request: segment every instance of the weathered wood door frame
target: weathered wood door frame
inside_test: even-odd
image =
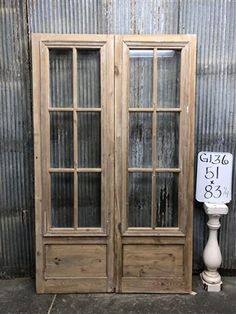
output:
[[[120,292],[176,292],[183,293],[190,292],[192,288],[192,224],[194,157],[195,87],[196,39],[194,35],[126,35],[116,36],[115,45],[115,76],[116,132],[115,167],[116,207],[115,211],[116,245],[116,290]],[[129,49],[153,49],[153,81],[152,108],[130,108],[128,99],[130,79],[129,74]],[[157,102],[157,92],[156,88],[158,77],[156,52],[160,49],[178,50],[181,54],[180,83],[180,101],[179,108],[159,108]],[[153,116],[152,131],[152,168],[138,169],[128,167],[128,119],[131,112],[151,112]],[[151,224],[150,228],[128,228],[128,172],[152,172],[152,193]],[[160,113],[178,113],[180,117],[179,152],[179,164],[177,168],[157,168],[156,161],[156,115]],[[156,188],[155,177],[157,173],[177,173],[179,177],[178,196],[178,227],[172,228],[155,228],[156,215],[155,198]],[[151,265],[145,266],[145,261],[152,258],[155,264],[155,258],[164,259],[164,265],[169,266],[169,274],[164,271],[157,274]],[[175,262],[172,266],[165,258],[166,254],[177,261],[177,255],[182,256],[181,271],[175,273]],[[156,268],[164,266],[156,264]]]
[[[195,66],[195,35],[127,35],[123,36],[105,35],[71,35],[33,34],[32,41],[34,109],[35,189],[36,247],[36,284],[38,293],[49,292],[179,292],[185,293],[191,291],[192,265],[192,224],[193,178],[194,122]],[[127,159],[128,153],[128,112],[137,110],[128,108],[129,70],[129,48],[142,49],[153,49],[154,53],[159,49],[181,49],[180,108],[158,109],[154,100],[154,107],[149,110],[153,115],[153,122],[158,112],[178,112],[180,116],[180,132],[179,165],[176,169],[156,169],[155,165],[145,171],[152,173],[155,179],[155,172],[174,172],[179,174],[179,203],[178,228],[158,228],[154,227],[155,207],[152,203],[152,228],[127,228],[127,176],[129,171],[137,171],[137,169],[128,169]],[[74,167],[70,169],[51,169],[49,162],[49,138],[44,135],[49,134],[49,113],[55,111],[65,111],[69,108],[57,109],[49,107],[49,48],[65,47],[73,50],[73,87],[76,83],[76,48],[99,48],[101,52],[101,86],[102,144],[102,160],[101,169],[79,169],[74,155]],[[78,217],[77,173],[83,171],[99,171],[102,175],[102,211],[101,228],[79,228],[76,222]],[[64,171],[74,173],[74,228],[51,228],[49,199],[50,193],[49,173]],[[152,257],[157,257],[164,247],[163,256],[175,258],[174,252],[182,256],[182,277],[174,274],[153,276],[152,272],[146,276],[127,276],[125,269],[128,259],[127,250],[142,250]],[[80,256],[78,251],[84,252],[83,259],[87,256],[90,263],[95,253],[94,272],[85,268],[85,276],[81,272],[81,267],[76,264]],[[73,93],[73,106],[68,111],[72,112],[74,124],[74,151],[77,151],[77,139],[75,130],[77,126],[77,94],[75,87]],[[66,268],[64,275],[58,275],[55,269],[60,262],[55,256],[62,253]],[[153,82],[157,80],[157,71],[153,70]],[[80,111],[100,111],[92,108]],[[154,69],[157,61],[153,56]],[[70,258],[75,261],[70,266]],[[74,275],[78,270],[81,275]],[[153,100],[157,97],[154,91]],[[156,139],[153,134],[153,144]],[[153,126],[155,132],[155,122]]]
[[[39,293],[48,292],[113,292],[114,270],[113,215],[114,211],[114,36],[108,35],[68,35],[32,34],[33,60],[34,121],[35,176],[36,242],[36,288]],[[60,108],[60,104],[55,108],[51,108],[49,102],[49,48],[64,48],[72,50],[73,96],[73,105],[68,108]],[[77,49],[100,49],[100,56],[101,104],[100,108],[80,108],[77,103],[78,99],[77,90]],[[51,168],[50,163],[50,136],[49,115],[55,112],[71,112],[73,117],[74,168]],[[78,149],[77,126],[77,115],[81,112],[101,112],[101,168],[79,168],[77,153]],[[51,224],[50,199],[50,173],[74,173],[74,225],[70,228],[53,228]],[[77,174],[82,172],[101,173],[101,228],[78,228],[78,181]]]

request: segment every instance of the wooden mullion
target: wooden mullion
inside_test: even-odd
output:
[[[181,168],[156,168],[155,171],[161,173],[159,172],[164,173],[179,173],[181,172]]]
[[[135,108],[130,108],[128,109],[130,113],[131,112],[151,112],[151,113],[156,109],[152,108],[137,108],[133,107]]]
[[[77,108],[77,103],[78,99],[77,94],[77,52],[76,48],[73,48],[73,138],[74,158],[74,229],[78,228],[78,176],[77,172],[78,162],[78,129]]]
[[[157,209],[156,198],[156,142],[157,122],[157,114],[156,110],[157,104],[157,51],[156,47],[153,51],[153,81],[152,96],[153,110],[152,119],[153,117],[152,126],[152,196],[151,217],[151,227],[154,229],[156,225],[156,213]]]
[[[100,108],[95,108],[97,107],[93,108],[76,108],[76,111],[79,112],[100,112],[103,110]]]
[[[74,168],[49,168],[49,172],[52,173],[59,173],[63,172],[70,173],[74,172]]]
[[[152,172],[153,170],[153,168],[149,167],[151,168],[139,168],[135,167],[137,168],[128,168],[128,172]]]
[[[98,173],[102,172],[102,169],[100,168],[76,168],[76,171],[80,173],[83,172],[93,172],[94,174],[94,172]]]
[[[181,172],[181,168],[155,168],[155,172],[170,173],[177,173]],[[52,172],[74,172],[74,168],[49,168],[49,172],[51,173]],[[76,168],[76,171],[79,172],[100,172],[103,170],[100,168]],[[137,168],[128,168],[128,172],[152,172],[153,170],[153,168],[139,168],[135,167]]]
[[[179,168],[155,168],[155,172],[170,173],[177,173],[181,172],[181,169]],[[153,172],[153,168],[149,167],[151,168],[139,168],[135,167],[137,168],[128,168],[128,172]]]
[[[103,170],[100,168],[49,168],[49,172],[51,173],[56,172],[54,173],[67,172],[75,172],[73,171],[80,172],[100,172]]]
[[[180,108],[129,108],[129,112],[151,112],[151,113],[155,111],[158,112],[180,112],[183,110]]]
[[[156,111],[159,112],[180,112],[183,110],[180,108],[157,108]]]
[[[74,108],[72,107],[62,107],[64,108],[60,107],[50,107],[48,108],[49,112],[73,112],[74,110]]]

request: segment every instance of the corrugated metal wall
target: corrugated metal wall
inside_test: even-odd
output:
[[[236,0],[230,0],[77,0],[0,0],[0,96],[1,106],[0,129],[0,227],[0,276],[28,275],[34,273],[34,257],[33,170],[32,106],[30,52],[30,43],[28,34],[32,32],[63,33],[106,33],[123,34],[196,33],[198,41],[197,62],[197,86],[196,101],[197,109],[196,142],[196,151],[207,150],[227,151],[235,154],[236,144]],[[222,267],[229,270],[236,269],[236,190],[228,215],[222,219],[222,229],[220,233],[220,241],[223,257]],[[196,203],[194,213],[194,271],[202,268],[202,257],[203,245],[207,234],[205,224],[206,218],[200,205]],[[236,173],[233,177],[235,186]]]
[[[1,108],[0,119],[0,277],[7,278],[5,277],[17,275],[23,276],[33,274],[34,270],[34,217],[33,156],[33,149],[32,110],[29,51],[28,46],[27,14],[26,5],[23,1],[16,1],[0,0],[0,104]]]

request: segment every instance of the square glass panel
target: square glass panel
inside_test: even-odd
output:
[[[50,112],[50,161],[51,167],[74,167],[73,152],[73,112]]]
[[[179,159],[179,113],[162,113],[158,112],[157,115],[157,154],[156,152],[157,158],[157,167],[161,168],[178,167]]]
[[[100,112],[79,112],[78,115],[78,163],[79,167],[101,167],[101,125]]]
[[[152,113],[129,113],[129,159],[128,157],[129,163],[129,167],[152,167]]]
[[[78,173],[78,204],[79,218],[78,216],[79,221],[78,223],[79,227],[101,227],[101,173],[86,173]]]
[[[131,49],[129,51],[130,65],[129,63],[130,68],[129,87],[129,107],[141,108],[142,107],[152,107],[152,95],[153,61],[153,50],[135,50]]]
[[[100,87],[100,49],[77,49],[77,74],[78,80],[77,84],[78,98],[78,107],[85,108],[93,108],[101,106]]]
[[[157,195],[157,227],[178,227],[178,174],[174,173],[156,173]]]
[[[152,174],[143,172],[144,173],[129,173],[128,186],[129,195],[128,212],[128,227],[151,227],[151,209],[152,187]]]
[[[50,89],[50,107],[72,107],[73,102],[72,81],[72,49],[54,48],[56,49],[49,49],[49,55]]]
[[[176,107],[180,107],[180,60],[181,54],[180,50],[157,50],[157,65],[158,71],[157,75],[158,79],[157,86],[157,101],[158,107],[166,107],[171,108]]]
[[[51,181],[51,211],[52,227],[73,227],[73,198],[74,188],[73,173],[50,173]]]

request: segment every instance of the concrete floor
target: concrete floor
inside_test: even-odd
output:
[[[132,314],[167,313],[176,313],[221,314],[236,314],[236,277],[223,277],[224,284],[223,291],[216,293],[209,293],[203,290],[200,282],[199,277],[194,277],[193,291],[197,293],[196,295],[168,295],[128,294],[124,295],[114,294],[81,294],[39,295],[35,294],[34,281],[30,279],[0,280],[0,314],[11,313],[49,314],[62,313],[68,314],[72,313],[87,314],[117,314],[128,313]]]

